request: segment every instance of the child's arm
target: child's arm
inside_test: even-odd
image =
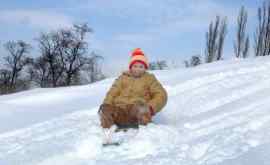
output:
[[[120,94],[121,88],[121,86],[122,76],[120,76],[116,79],[115,80],[111,87],[107,93],[105,98],[103,102],[103,104],[113,104],[113,99]]]
[[[154,113],[156,113],[160,111],[161,111],[162,108],[166,105],[167,101],[167,93],[166,91],[160,83],[153,74],[153,78],[150,86],[150,91],[152,99],[148,102],[148,106],[149,104],[153,109]]]

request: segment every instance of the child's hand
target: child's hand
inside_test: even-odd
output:
[[[152,120],[152,116],[150,112],[148,111],[145,112],[140,114],[138,120],[139,124],[145,125],[151,122]]]
[[[135,105],[137,119],[139,124],[145,125],[152,121],[152,116],[151,111],[149,106],[145,105],[137,105],[137,106]]]

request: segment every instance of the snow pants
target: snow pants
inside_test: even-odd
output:
[[[138,107],[132,104],[119,107],[120,106],[117,106],[105,104],[106,105],[101,105],[100,109],[99,110],[99,114],[102,128],[109,128],[113,125],[120,126],[135,125],[142,124],[138,122],[141,120],[139,119],[140,117],[139,111],[137,109]],[[151,122],[151,119],[145,121],[148,121],[143,123],[145,125],[150,122]]]

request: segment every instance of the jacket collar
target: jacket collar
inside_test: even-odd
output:
[[[131,74],[130,70],[127,70],[125,71],[121,74],[128,76],[129,77],[133,77],[132,72]],[[147,72],[145,70],[144,74],[143,74],[139,77],[144,77],[142,76],[146,75]]]

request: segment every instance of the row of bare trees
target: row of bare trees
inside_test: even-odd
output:
[[[158,61],[154,61],[150,62],[149,66],[149,70],[163,70],[169,67],[168,66],[168,65],[166,60],[156,60]]]
[[[222,60],[222,54],[224,42],[226,36],[227,30],[227,17],[221,18],[220,16],[216,16],[216,19],[210,23],[208,32],[206,34],[206,43],[205,58],[205,62],[208,63],[215,61]],[[255,44],[254,43],[255,56],[265,56],[270,55],[270,2],[264,2],[262,6],[258,8],[258,25],[254,36]],[[235,39],[234,44],[234,54],[236,58],[247,58],[249,54],[250,48],[250,40],[247,32],[247,27],[248,13],[243,5],[239,13],[237,20],[237,30]]]
[[[10,41],[3,45],[7,51],[8,55],[3,58],[3,67],[0,71],[0,94],[12,93],[26,89],[32,86],[47,87],[54,87],[75,85],[94,82],[104,78],[99,65],[99,61],[103,59],[103,57],[95,53],[88,50],[88,43],[85,36],[93,30],[86,24],[82,24],[80,25],[75,25],[71,28],[64,28],[49,32],[42,33],[39,37],[35,39],[38,45],[40,55],[33,57],[30,56],[31,45],[30,45],[23,41]]]

